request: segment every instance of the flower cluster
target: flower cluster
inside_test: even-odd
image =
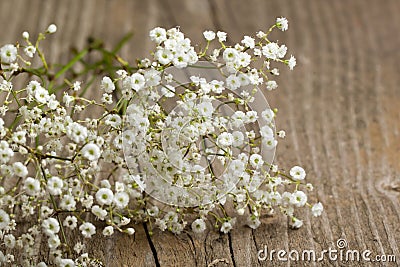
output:
[[[85,83],[80,81],[70,82],[65,76],[71,63],[56,72],[46,61],[38,43],[57,31],[56,25],[50,25],[33,44],[27,31],[22,34],[26,44],[7,44],[0,48],[0,97],[1,101],[0,112],[0,211],[0,264],[17,262],[12,251],[24,249],[24,256],[18,260],[24,266],[55,264],[59,266],[90,266],[92,259],[87,252],[84,241],[99,233],[106,237],[117,231],[131,235],[135,233],[134,222],[146,222],[153,228],[180,234],[188,225],[197,234],[213,227],[226,234],[233,228],[237,216],[246,216],[249,228],[258,228],[262,214],[272,214],[276,209],[287,215],[296,229],[303,224],[295,215],[296,208],[308,206],[315,217],[324,211],[321,203],[309,204],[306,192],[312,190],[312,185],[304,182],[306,174],[303,168],[296,166],[286,173],[271,162],[279,138],[285,138],[285,131],[276,131],[274,121],[277,110],[269,108],[264,96],[263,87],[267,91],[277,89],[277,82],[270,78],[279,75],[278,63],[282,63],[292,70],[296,64],[296,58],[287,55],[287,46],[269,40],[269,34],[276,28],[284,32],[289,28],[286,18],[279,18],[267,32],[259,32],[254,36],[244,36],[240,42],[232,46],[227,44],[227,34],[223,32],[204,31],[206,45],[203,50],[197,51],[178,28],[166,29],[158,27],[150,31],[150,38],[157,45],[151,58],[141,59],[134,68],[119,58],[121,65],[115,72],[105,74],[91,90],[99,90],[102,96],[100,101],[84,98]],[[37,245],[42,240],[46,241],[50,257],[41,262]],[[24,86],[14,80],[22,73],[29,73],[30,79]],[[33,68],[29,60],[37,55],[42,63],[41,67]],[[71,243],[70,233],[78,234],[83,238],[75,244]],[[29,228],[23,232],[19,222],[29,222]]]

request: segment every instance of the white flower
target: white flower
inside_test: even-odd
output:
[[[115,86],[110,77],[106,76],[104,76],[101,82],[100,88],[105,91],[105,92],[109,94],[113,92],[115,90]]]
[[[225,61],[226,62],[235,62],[237,59],[239,55],[238,51],[236,49],[232,48],[226,48],[223,53],[223,58]]]
[[[211,117],[214,111],[214,108],[211,102],[206,101],[201,103],[197,106],[197,110],[198,109],[200,115],[203,116],[207,117]]]
[[[87,128],[75,122],[70,124],[66,127],[66,133],[68,137],[76,143],[78,143],[82,142],[86,139],[88,135],[88,131]]]
[[[95,226],[92,223],[88,222],[84,222],[79,228],[79,229],[84,237],[86,238],[90,238],[95,234],[96,230]]]
[[[266,58],[276,60],[278,58],[279,46],[277,43],[272,42],[267,44],[262,48],[262,53]]]
[[[115,184],[115,192],[123,192],[125,189],[125,184],[121,182],[116,181]]]
[[[271,91],[272,90],[276,89],[278,86],[277,82],[272,80],[266,82],[266,86],[267,90]]]
[[[49,236],[48,241],[48,246],[51,250],[55,250],[56,248],[60,246],[61,242],[59,236],[54,234],[53,234]]]
[[[10,222],[10,219],[9,214],[2,209],[0,209],[0,230],[5,230],[8,226]]]
[[[114,229],[113,226],[108,226],[104,228],[102,232],[103,235],[106,236],[110,236],[114,233]]]
[[[238,89],[241,85],[241,79],[237,76],[235,74],[231,74],[226,80],[226,85],[230,90],[234,90]]]
[[[290,70],[293,70],[296,65],[296,59],[292,54],[287,62],[288,65]]]
[[[14,141],[16,143],[21,144],[25,144],[26,140],[26,131],[16,131],[18,132],[14,132],[12,136],[12,141]]]
[[[235,176],[241,176],[243,173],[245,169],[245,163],[240,160],[234,160],[230,162],[229,169],[233,174]]]
[[[22,33],[22,37],[25,39],[29,39],[29,35],[30,37],[29,32],[25,31]]]
[[[135,229],[133,228],[128,228],[124,231],[129,235],[133,235],[135,233]]]
[[[89,143],[84,146],[81,151],[83,157],[89,160],[90,161],[97,161],[99,158],[101,154],[100,148],[95,144],[91,143]]]
[[[165,29],[160,27],[157,27],[150,31],[149,35],[151,40],[159,44],[166,40],[167,39],[166,35],[166,31]]]
[[[14,174],[20,177],[26,177],[28,175],[28,171],[27,167],[20,162],[16,162],[13,164],[13,168]]]
[[[217,139],[217,144],[222,147],[226,147],[231,146],[234,140],[232,134],[227,132],[224,132],[220,134]]]
[[[31,177],[28,177],[24,182],[24,189],[28,195],[33,196],[37,195],[40,190],[40,181]]]
[[[60,202],[60,207],[63,209],[70,211],[72,211],[76,209],[76,202],[73,196],[68,194],[63,196]]]
[[[105,219],[107,215],[107,211],[101,208],[97,205],[93,205],[95,206],[92,206],[91,211],[98,219],[103,220]]]
[[[204,37],[207,41],[211,41],[215,39],[216,35],[215,32],[211,31],[204,31],[203,33]]]
[[[75,81],[72,86],[72,88],[74,91],[78,91],[82,88],[81,87],[82,82],[80,81]]]
[[[307,201],[307,195],[302,191],[297,191],[292,194],[291,203],[292,204],[298,207],[301,207],[305,205]]]
[[[284,45],[281,45],[278,50],[277,52],[277,56],[278,58],[282,58],[286,55],[287,49],[288,48]]]
[[[261,222],[258,217],[257,217],[253,215],[251,215],[247,220],[247,224],[250,228],[255,229],[256,229],[260,226]]]
[[[60,226],[57,220],[58,219],[52,218],[48,218],[42,222],[42,227],[44,232],[49,236],[51,236],[58,233],[60,229]]]
[[[144,76],[139,73],[135,73],[131,75],[131,87],[136,91],[138,91],[144,88],[145,84],[145,80]]]
[[[281,18],[277,18],[276,20],[276,24],[279,30],[284,31],[288,30],[288,20],[286,18],[282,17]]]
[[[156,86],[160,84],[161,79],[160,72],[154,69],[150,69],[144,73],[144,77],[146,81],[146,85],[149,86]]]
[[[258,120],[258,115],[257,111],[253,110],[251,110],[246,112],[246,116],[245,123],[252,123],[256,122],[257,118]]]
[[[321,215],[323,211],[323,207],[322,203],[319,202],[313,205],[311,210],[313,215],[313,216],[317,217]]]
[[[196,219],[196,220],[192,222],[191,227],[194,233],[201,233],[205,231],[206,227],[205,221],[202,219]]]
[[[286,134],[287,133],[283,130],[280,130],[277,134],[277,136],[281,138],[285,138]]]
[[[155,59],[161,63],[162,65],[166,65],[170,63],[173,60],[174,56],[172,52],[170,50],[166,49],[158,49],[155,54]]]
[[[34,46],[30,45],[24,48],[24,52],[28,57],[32,58],[34,55],[36,51],[36,48]]]
[[[47,29],[47,32],[51,34],[55,33],[57,30],[57,26],[54,24],[50,24]]]
[[[16,241],[15,236],[11,234],[8,234],[4,236],[4,243],[7,248],[11,248],[11,249],[15,247]]]
[[[293,217],[292,220],[292,227],[296,229],[300,228],[301,226],[302,228],[303,222],[303,221]]]
[[[257,154],[252,154],[250,157],[250,164],[251,164],[253,168],[258,169],[264,164],[264,162],[261,155]]]
[[[227,38],[227,34],[224,32],[219,31],[218,30],[217,35],[219,42],[225,42]]]
[[[17,49],[14,45],[10,44],[7,44],[0,48],[0,58],[2,63],[12,63],[16,60],[17,56]]]
[[[128,205],[129,201],[129,195],[125,192],[120,192],[116,193],[113,200],[117,208],[123,209],[124,208]]]
[[[260,133],[262,137],[267,139],[272,138],[273,138],[274,134],[273,130],[268,126],[266,125],[262,127],[261,126]]]
[[[267,109],[265,110],[261,113],[261,117],[268,123],[271,123],[275,116],[275,114],[273,110],[271,109]]]
[[[67,227],[72,230],[76,228],[77,226],[77,221],[78,221],[76,217],[74,216],[68,215],[65,219],[63,223],[63,226]]]
[[[233,146],[238,147],[242,145],[244,140],[244,136],[242,132],[238,131],[234,131],[232,134],[233,140]]]
[[[95,196],[97,201],[100,205],[109,205],[113,202],[114,196],[113,191],[107,188],[101,188],[96,192]]]
[[[107,93],[104,93],[102,96],[101,101],[106,104],[110,104],[109,105],[113,103],[112,95]]]
[[[273,138],[275,137],[268,137],[263,139],[263,143],[264,147],[268,150],[270,150],[274,149],[277,145],[278,141]]]
[[[12,149],[8,147],[10,146],[9,145],[6,141],[2,140],[1,142],[0,140],[0,162],[2,163],[6,163],[13,157],[14,153]]]
[[[75,97],[68,95],[68,93],[64,92],[63,97],[63,102],[65,103],[66,107],[69,107],[71,103],[75,100]]]
[[[248,36],[244,36],[243,40],[241,42],[243,45],[252,49],[255,47],[255,42],[254,38]]]
[[[75,262],[71,259],[61,259],[59,263],[60,265],[60,267],[74,267],[76,266]]]
[[[304,180],[306,176],[306,172],[305,171],[302,167],[298,166],[293,166],[290,171],[290,175],[292,176],[293,180],[300,181],[300,180]]]
[[[63,182],[59,177],[55,176],[54,176],[49,179],[48,178],[47,185],[47,190],[48,190],[50,194],[55,195],[60,195],[62,192],[63,184]]]
[[[267,36],[266,33],[265,33],[262,31],[258,31],[256,35],[258,38],[262,39],[266,37]]]
[[[229,232],[232,228],[232,224],[229,222],[224,222],[221,227],[220,230],[222,232],[226,234],[229,233]]]

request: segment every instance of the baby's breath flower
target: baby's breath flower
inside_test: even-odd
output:
[[[282,31],[284,31],[288,30],[288,22],[286,18],[282,17],[276,19],[276,24],[278,28]]]
[[[267,90],[273,90],[277,88],[278,86],[276,82],[277,81],[270,80],[272,81],[267,81],[266,86]]]
[[[203,33],[204,37],[207,41],[211,41],[215,39],[216,35],[215,32],[211,31],[204,31]]]
[[[288,65],[290,70],[293,70],[296,65],[296,59],[292,54],[287,62]]]
[[[192,222],[191,227],[193,231],[193,232],[198,233],[202,233],[204,232],[206,228],[206,224],[204,220],[200,218],[201,219],[197,219]]]
[[[55,33],[57,30],[57,26],[54,24],[50,24],[47,29],[47,32],[51,34]]]
[[[28,171],[27,167],[20,162],[15,162],[13,165],[13,170],[14,174],[20,177],[22,177],[22,178],[27,176],[28,175]]]
[[[96,232],[96,228],[92,223],[88,222],[84,222],[84,223],[80,225],[79,230],[80,230],[82,235],[86,238],[91,238]]]
[[[28,57],[32,58],[36,52],[36,48],[34,46],[30,45],[24,48],[24,52]]]
[[[76,217],[74,216],[68,215],[65,219],[63,223],[63,227],[64,226],[72,230],[76,228],[77,227],[77,223],[78,221]]]
[[[290,173],[291,177],[295,180],[300,181],[300,180],[304,180],[306,176],[306,172],[305,171],[302,167],[298,166],[295,166],[291,168]]]
[[[221,227],[220,230],[222,232],[226,234],[229,233],[233,226],[232,226],[231,222],[224,222]]]
[[[129,235],[133,235],[135,233],[135,229],[133,228],[128,228],[124,231]]]
[[[311,210],[313,215],[313,216],[317,217],[321,215],[323,211],[324,208],[323,207],[322,203],[319,202],[313,205]]]
[[[91,143],[89,143],[84,146],[81,151],[83,157],[89,160],[90,161],[94,161],[98,160],[101,154],[100,148],[95,144]]]
[[[71,259],[61,259],[59,265],[60,263],[60,267],[74,267],[76,266],[75,262]]]
[[[13,45],[11,44],[7,44],[0,48],[0,58],[2,63],[8,63],[8,64],[12,63],[16,60],[18,51],[17,52],[17,48]]]
[[[0,209],[0,230],[5,230],[8,226],[10,222],[10,219],[9,214],[2,209]]]
[[[52,236],[60,231],[60,226],[57,220],[58,219],[52,218],[48,218],[42,222],[42,227],[44,231],[48,236]]]
[[[39,193],[40,189],[40,181],[31,177],[28,177],[24,182],[24,189],[28,195],[33,196],[37,195]]]
[[[101,205],[109,205],[113,202],[114,196],[113,192],[108,188],[100,188],[96,193],[96,198],[97,202]]]
[[[227,38],[227,34],[225,32],[219,31],[218,30],[217,35],[219,42],[225,42]]]
[[[298,228],[302,227],[303,223],[303,221],[293,217],[292,220],[292,226],[294,229],[298,229]]]
[[[253,38],[249,36],[244,36],[243,40],[241,42],[243,45],[249,48],[253,49],[255,46],[255,42],[254,38]]]
[[[160,27],[157,27],[152,30],[151,30],[149,35],[151,40],[159,44],[166,40],[166,31],[165,29]]]
[[[114,232],[114,228],[112,226],[108,226],[103,229],[102,234],[105,236],[111,236]]]

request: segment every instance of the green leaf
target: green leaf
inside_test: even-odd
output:
[[[54,79],[57,79],[67,71],[77,62],[82,58],[88,53],[88,49],[84,49],[78,54],[70,61],[59,71],[55,74]]]

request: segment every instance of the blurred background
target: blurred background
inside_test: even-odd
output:
[[[289,20],[289,31],[276,33],[271,37],[287,45],[290,53],[296,56],[298,65],[293,72],[283,70],[278,78],[279,90],[266,94],[270,107],[279,109],[276,128],[286,130],[288,136],[278,144],[276,162],[286,169],[298,163],[308,171],[307,179],[315,185],[314,194],[310,195],[311,202],[320,201],[324,204],[326,211],[321,218],[312,218],[308,212],[299,215],[304,219],[304,227],[296,231],[289,229],[287,219],[280,215],[265,219],[263,225],[255,231],[242,226],[227,236],[212,232],[200,237],[194,237],[189,233],[178,236],[157,232],[150,238],[139,224],[134,238],[117,235],[105,241],[99,240],[89,244],[96,255],[106,260],[108,266],[208,266],[257,266],[267,264],[257,260],[257,252],[265,245],[272,249],[290,248],[323,250],[335,246],[337,238],[346,238],[350,249],[370,249],[373,254],[395,254],[400,262],[399,248],[400,240],[400,207],[399,203],[400,189],[400,83],[399,50],[400,0],[341,0],[329,1],[307,0],[282,0],[278,1],[256,0],[147,0],[70,0],[66,1],[44,0],[0,0],[0,45],[22,41],[21,33],[28,30],[33,38],[51,23],[58,25],[58,32],[43,42],[44,50],[52,61],[68,62],[73,48],[83,48],[90,38],[101,39],[106,47],[111,48],[128,33],[133,33],[133,37],[121,51],[121,56],[132,63],[138,58],[147,57],[154,47],[148,36],[149,30],[157,26],[168,28],[177,26],[196,44],[204,47],[203,30],[221,30],[228,33],[228,43],[240,42],[243,35],[253,35],[259,30],[267,30],[277,17],[283,16]],[[361,262],[352,262],[350,266],[366,266]],[[326,261],[324,266],[339,263]]]

